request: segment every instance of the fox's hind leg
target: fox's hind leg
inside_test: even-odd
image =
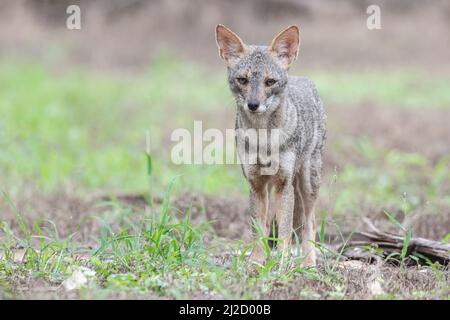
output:
[[[299,197],[302,203],[301,217],[301,223],[303,224],[301,241],[302,253],[303,258],[302,263],[305,266],[315,266],[316,262],[316,256],[313,242],[315,239],[316,232],[315,211],[315,206],[319,190],[321,177],[321,158],[319,153],[313,153],[313,154],[310,160],[304,163],[299,173],[299,184],[300,196],[296,196],[296,200]]]
[[[293,221],[294,241],[301,240],[301,234],[303,225],[304,217],[303,200],[301,194],[301,190],[300,183],[301,177],[300,173],[297,173],[294,179],[293,186],[294,184],[294,195],[295,199],[294,202]]]

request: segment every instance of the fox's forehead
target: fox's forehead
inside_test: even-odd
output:
[[[277,76],[281,77],[285,73],[283,69],[277,64],[273,57],[269,52],[269,48],[266,46],[247,46],[247,52],[236,65],[233,69],[233,74],[238,75],[243,75],[260,78],[266,76]]]

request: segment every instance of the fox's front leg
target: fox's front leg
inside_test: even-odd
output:
[[[294,188],[291,182],[284,182],[277,186],[275,192],[275,198],[276,216],[278,228],[278,239],[280,240],[281,248],[280,246],[282,257],[281,262],[281,266],[284,267],[288,259],[291,247],[291,243],[293,223],[294,195]]]
[[[259,238],[261,236],[265,237],[268,236],[269,228],[269,221],[268,215],[269,203],[269,199],[268,184],[261,179],[257,179],[259,180],[250,182],[250,208],[257,224],[261,227],[263,234],[259,234],[258,230],[254,230],[255,236],[255,245],[252,251],[250,259],[251,259],[259,263],[263,263],[265,259],[264,254],[264,248]]]
[[[316,232],[315,213],[315,205],[319,190],[321,175],[321,159],[316,155],[309,161],[307,161],[300,172],[300,187],[303,210],[303,215],[302,220],[304,221],[303,225],[302,240],[302,254],[304,257],[302,263],[303,266],[316,266],[316,256],[314,244]]]

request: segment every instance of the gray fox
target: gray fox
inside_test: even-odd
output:
[[[246,45],[234,32],[222,25],[216,25],[216,39],[220,57],[226,62],[228,73],[228,83],[237,105],[236,120],[236,129],[254,129],[279,130],[278,155],[278,169],[275,174],[269,175],[261,174],[261,167],[268,165],[259,160],[255,163],[244,163],[241,147],[237,149],[241,160],[243,173],[250,186],[250,209],[265,236],[269,235],[273,220],[277,227],[277,236],[282,256],[281,262],[283,266],[290,255],[293,231],[299,231],[302,245],[302,266],[315,266],[316,258],[313,243],[316,231],[314,211],[321,180],[322,153],[326,138],[326,118],[320,98],[313,82],[306,78],[289,76],[287,72],[290,66],[297,57],[300,43],[300,32],[298,26],[291,26],[282,31],[274,38],[269,46]],[[257,240],[250,257],[254,261],[264,264],[265,258],[263,245]],[[274,191],[274,215],[269,211],[269,201],[272,188]],[[237,144],[247,145],[249,141],[239,141],[244,139],[237,134]],[[263,147],[273,151],[274,145]],[[260,142],[255,148],[262,147]]]

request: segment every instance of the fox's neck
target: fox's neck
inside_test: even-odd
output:
[[[281,128],[285,122],[286,112],[286,108],[287,100],[285,96],[283,96],[279,104],[275,110],[271,113],[253,114],[249,114],[243,110],[238,105],[237,121],[237,125],[239,128],[246,129],[252,128],[257,129],[270,129]]]

